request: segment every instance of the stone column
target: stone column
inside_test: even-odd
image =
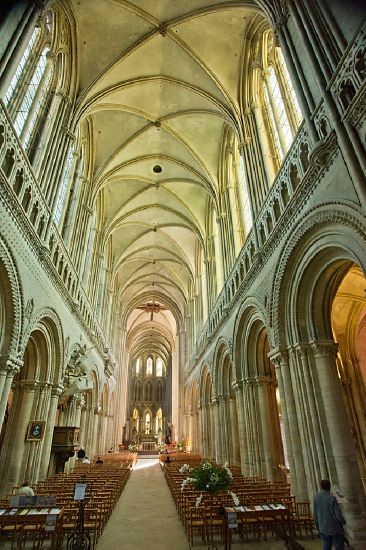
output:
[[[215,458],[218,463],[222,463],[221,441],[220,436],[220,432],[222,427],[220,422],[219,411],[219,402],[215,397],[212,401],[213,407],[213,420],[214,424],[215,442]]]
[[[230,458],[230,462],[235,465],[239,465],[240,461],[239,443],[238,424],[238,419],[236,409],[236,400],[233,396],[229,398],[230,422],[231,431],[232,449],[232,453]]]
[[[311,455],[311,480],[309,474],[308,483],[312,480],[312,486],[309,490],[311,498],[314,494],[313,489],[317,492],[319,483],[319,479],[324,479],[328,476],[320,426],[313,386],[313,374],[310,370],[308,356],[309,350],[308,345],[298,345],[296,350],[303,378],[303,396],[304,412],[303,417],[307,424],[308,434],[308,451]]]
[[[89,458],[92,459],[93,455],[97,454],[99,453],[100,443],[99,437],[100,437],[101,412],[101,410],[100,405],[99,407],[98,405],[94,412],[93,437],[93,441],[92,446],[90,449],[90,454]]]
[[[87,432],[86,433],[87,417],[88,411],[91,407],[84,404],[84,406],[82,406],[81,413],[80,426],[79,441],[80,445],[84,447],[84,439]]]
[[[86,425],[84,434],[83,445],[87,455],[91,454],[92,450],[93,443],[94,425],[95,418],[94,409],[92,405],[87,405],[87,414]]]
[[[75,427],[77,426],[76,422],[77,418],[79,403],[79,399],[80,397],[78,393],[73,396],[72,400],[72,404],[69,417],[69,426],[73,426]]]
[[[52,387],[50,403],[48,411],[43,444],[41,460],[40,460],[38,480],[46,479],[49,465],[53,437],[54,427],[58,403],[59,398],[63,390],[62,386],[57,385]]]
[[[344,512],[347,522],[347,529],[354,539],[364,540],[366,536],[366,526],[365,517],[360,514],[360,510],[366,510],[366,501],[354,446],[352,439],[349,421],[342,393],[341,383],[338,376],[336,364],[337,345],[332,341],[311,341],[317,380],[315,386],[319,413],[322,424],[323,442],[326,450],[330,481],[336,483],[345,494],[348,501],[344,508]]]
[[[202,444],[202,448],[201,453],[203,457],[207,457],[208,455],[209,444],[208,423],[208,408],[206,403],[204,403],[201,407],[201,424]]]
[[[273,411],[270,411],[269,404],[269,398],[268,394],[270,379],[263,377],[258,377],[257,380],[258,398],[263,446],[263,461],[266,478],[271,481],[275,480],[278,467],[278,460],[275,454],[275,448],[273,439],[273,435],[275,433],[274,423],[279,419],[273,418]]]
[[[3,365],[0,369],[0,398],[2,401],[3,392],[7,375],[8,374],[8,370],[6,365]],[[3,420],[1,416],[0,418],[2,420]]]
[[[101,421],[101,427],[100,442],[100,446],[99,453],[105,454],[104,453],[106,450],[106,440],[108,427],[108,423],[109,411],[107,410],[102,412]]]
[[[40,441],[31,441],[28,448],[25,470],[26,474],[25,475],[26,478],[31,478],[34,482],[38,481],[39,475],[39,468],[41,457],[43,454],[43,449],[44,439]],[[42,382],[38,384],[38,393],[35,394],[34,403],[32,414],[32,418],[46,420],[49,406],[51,384],[47,382]]]
[[[22,471],[24,460],[25,450],[28,445],[26,441],[27,432],[34,400],[34,396],[37,385],[36,381],[22,381],[17,384],[17,391],[20,392],[20,398],[12,420],[10,439],[6,458],[4,462],[6,468],[7,486],[9,488],[22,482]]]
[[[0,425],[2,425],[4,418],[7,404],[12,382],[15,374],[18,370],[16,367],[8,366],[6,371],[1,371],[1,377],[0,381],[3,385],[0,401]]]
[[[301,443],[298,424],[294,394],[291,378],[287,350],[276,350],[268,355],[276,366],[276,374],[279,386],[282,413],[286,437],[288,456],[290,469],[292,493],[300,500],[308,500],[308,495]]]
[[[195,444],[195,440],[193,432],[193,425],[192,418],[194,413],[192,412],[194,411],[189,411],[187,417],[188,415],[188,423],[186,433],[186,437],[188,432],[188,437],[192,446],[196,445]]]
[[[83,394],[78,394],[77,396],[75,408],[74,422],[74,426],[76,427],[80,427],[81,419],[82,408],[84,404],[85,403]]]
[[[258,420],[258,410],[257,397],[255,394],[254,380],[246,380],[246,386],[245,384],[246,394],[245,407],[247,430],[248,451],[249,461],[249,470],[251,476],[263,476],[264,474],[261,468],[262,460],[260,449],[261,440],[259,436],[257,424]]]
[[[222,397],[223,418],[225,429],[223,433],[224,439],[223,446],[224,450],[224,454],[223,461],[231,462],[232,450],[232,431],[230,413],[230,397],[226,395]]]
[[[201,414],[201,409],[199,405],[198,407],[195,414],[196,435],[196,444],[197,452],[201,454],[202,457],[202,432],[201,425],[202,427]]]
[[[244,416],[244,410],[243,389],[242,380],[234,385],[234,389],[236,393],[236,402],[238,421],[239,438],[240,454],[241,468],[243,476],[248,476],[248,460],[247,455],[246,426]]]
[[[246,378],[243,382],[242,392],[243,400],[243,423],[245,428],[244,453],[245,466],[244,475],[249,476],[253,475],[252,471],[251,458],[251,449],[250,436],[251,426],[249,414],[250,403],[248,395],[249,393],[249,383]]]

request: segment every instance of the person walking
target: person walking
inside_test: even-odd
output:
[[[321,491],[314,496],[314,519],[316,528],[319,533],[323,543],[323,550],[331,550],[333,545],[336,550],[344,550],[345,546],[345,539],[343,527],[346,523],[336,498],[330,494],[331,484],[329,480],[321,480]]]

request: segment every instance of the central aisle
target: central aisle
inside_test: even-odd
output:
[[[123,548],[123,550],[167,550],[173,548],[177,550],[188,550],[189,546],[162,471],[157,459],[140,459],[134,469],[103,533],[97,546],[97,550],[109,550]]]

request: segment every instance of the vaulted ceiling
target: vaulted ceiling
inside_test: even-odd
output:
[[[92,177],[93,193],[102,207],[103,237],[111,250],[113,278],[130,338],[130,345],[140,352],[155,348],[167,356],[177,331],[183,329],[191,290],[194,286],[197,254],[205,255],[206,239],[206,219],[209,211],[218,201],[218,169],[223,133],[228,124],[239,134],[242,116],[240,102],[244,43],[248,26],[259,16],[252,3],[209,0],[71,0],[76,21],[79,81],[76,119],[89,123],[93,154]],[[152,316],[148,303],[162,306]]]

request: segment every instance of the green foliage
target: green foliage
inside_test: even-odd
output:
[[[206,462],[189,470],[189,482],[197,491],[206,491],[214,494],[228,489],[232,481],[231,471],[224,467]]]

